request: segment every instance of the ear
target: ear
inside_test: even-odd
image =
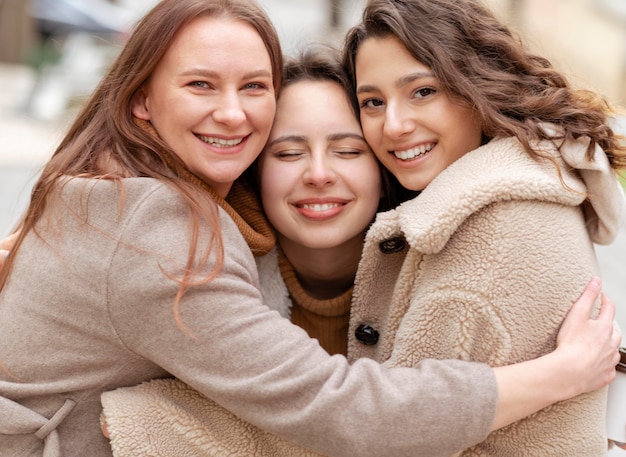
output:
[[[131,101],[131,109],[134,116],[140,119],[145,120],[150,120],[150,115],[148,110],[147,103],[148,98],[143,87],[141,87],[134,95]]]

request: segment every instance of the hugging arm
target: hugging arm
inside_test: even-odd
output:
[[[615,307],[606,295],[602,294],[602,307],[597,318],[592,319],[591,315],[594,302],[600,292],[601,284],[599,279],[593,278],[587,286],[579,299],[572,307],[562,325],[557,338],[557,348],[552,352],[536,359],[508,366],[494,368],[499,392],[498,405],[492,431],[514,422],[558,401],[566,400],[575,396],[602,388],[615,379],[615,367],[619,360],[619,354],[616,350],[621,340],[620,332],[614,325]]]

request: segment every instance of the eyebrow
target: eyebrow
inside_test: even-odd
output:
[[[269,147],[279,143],[286,142],[290,141],[288,142],[305,143],[307,138],[301,135],[283,135],[267,143],[265,147]]]
[[[307,143],[307,137],[302,135],[283,135],[267,143],[265,147],[270,147],[276,144],[286,142],[303,143]],[[340,141],[344,139],[354,139],[365,142],[365,140],[363,136],[359,134],[348,132],[344,133],[337,133],[331,134],[326,137],[328,141]]]
[[[218,72],[213,71],[208,69],[200,68],[192,68],[192,69],[185,71],[180,75],[185,76],[197,75],[209,77],[215,77],[219,76]],[[262,69],[254,71],[244,74],[244,79],[248,79],[260,77],[267,77],[272,78],[272,72]]]
[[[434,73],[423,71],[420,71],[408,74],[398,79],[394,84],[396,88],[400,88],[407,84],[419,79],[430,78],[434,77]],[[373,92],[377,91],[377,87],[372,85],[364,85],[358,87],[356,93],[358,95],[362,93],[366,93]]]
[[[362,141],[365,141],[363,136],[359,134],[347,132],[345,133],[341,133],[331,134],[326,137],[330,141],[339,141],[345,139],[354,139]]]

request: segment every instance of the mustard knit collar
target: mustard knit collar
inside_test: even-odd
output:
[[[329,299],[318,299],[313,297],[303,288],[298,279],[296,273],[288,259],[279,247],[278,250],[278,261],[281,274],[292,300],[304,309],[315,314],[328,317],[341,316],[349,312],[352,298],[353,286],[348,290],[339,296]]]

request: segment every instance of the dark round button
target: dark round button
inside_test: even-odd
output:
[[[374,345],[378,342],[379,336],[379,332],[369,325],[361,324],[355,331],[355,335],[356,339],[366,345]]]
[[[383,254],[389,254],[396,253],[401,251],[405,248],[406,244],[405,239],[401,237],[397,237],[382,241],[379,245],[379,248]]]

